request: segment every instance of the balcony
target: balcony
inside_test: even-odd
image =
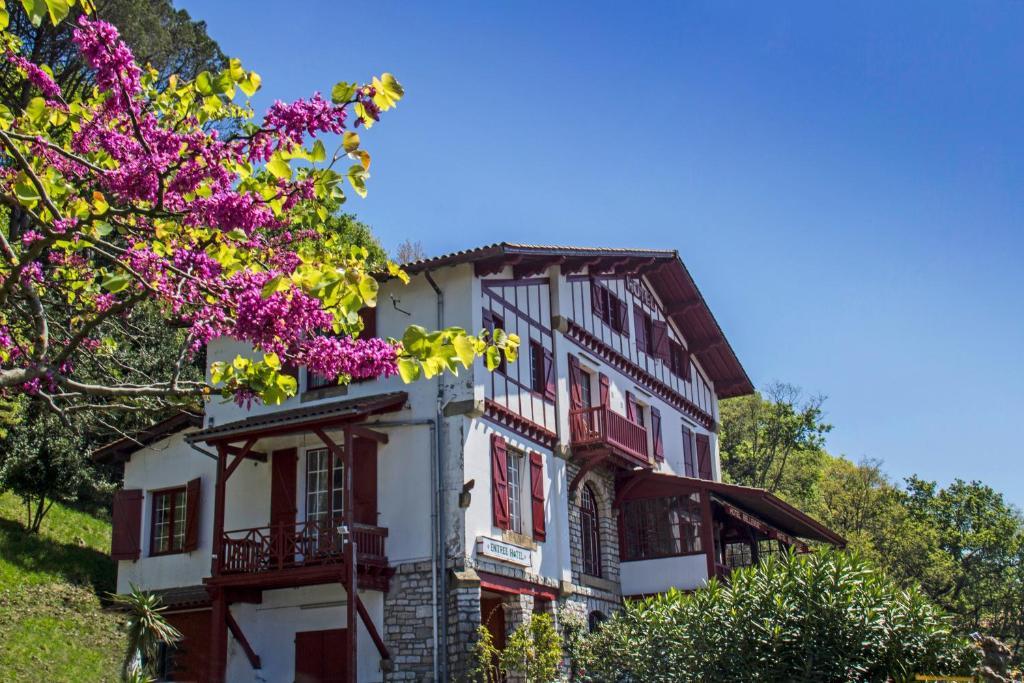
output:
[[[650,466],[648,447],[647,430],[641,425],[635,423],[602,405],[570,411],[570,429],[571,445],[574,450],[607,450],[623,458],[631,465]]]
[[[343,569],[343,557],[344,539],[341,530],[342,522],[325,520],[270,525],[224,532],[220,543],[218,583],[260,586],[299,585],[319,582],[320,578],[340,576]],[[385,550],[386,528],[355,523],[351,527],[357,551],[357,572],[360,584],[364,588],[386,589],[387,580],[391,572]]]

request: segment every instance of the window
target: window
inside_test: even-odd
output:
[[[582,400],[582,404],[585,408],[594,406],[592,398],[592,374],[585,371],[581,371],[580,376],[580,391]]]
[[[734,568],[750,566],[753,562],[753,556],[751,544],[744,542],[732,542],[725,544],[724,553],[724,563],[727,567]]]
[[[678,377],[688,380],[690,379],[690,368],[689,355],[682,345],[674,340],[670,340],[669,345],[669,353],[670,371]]]
[[[627,311],[627,303],[618,297],[605,286],[592,279],[591,284],[591,301],[593,314],[616,332],[628,336]]]
[[[500,329],[507,332],[504,319],[500,315],[490,309],[484,311],[483,318],[484,328],[493,335],[494,329]],[[503,352],[500,356],[500,361],[496,371],[502,374],[507,374],[507,360]]]
[[[693,554],[701,552],[701,518],[699,498],[697,494],[638,500],[628,502],[623,505],[623,521],[625,545],[623,559],[629,561]]]
[[[594,609],[588,616],[588,627],[590,632],[594,633],[600,628],[601,624],[607,620],[606,615],[602,612]]]
[[[684,471],[686,477],[695,477],[694,454],[693,433],[685,424],[682,428],[683,451]]]
[[[522,463],[523,457],[522,453],[508,449],[507,454],[507,486],[508,498],[509,530],[522,534],[522,520]]]
[[[535,340],[530,340],[531,389],[549,401],[554,401],[556,397],[555,392],[555,384],[553,364],[553,354],[544,348],[542,342]]]
[[[306,458],[306,520],[313,522],[325,522],[342,513],[344,509],[344,463],[341,458],[334,458],[333,469],[333,482],[329,482],[328,473],[330,454],[327,448],[320,448],[307,451]]]
[[[582,573],[593,576],[600,577],[602,573],[600,543],[600,526],[596,500],[590,485],[584,485],[581,491],[580,508],[580,520],[582,536],[581,550],[582,554]]]
[[[377,308],[364,307],[360,309],[358,313],[363,325],[363,329],[359,335],[359,339],[369,339],[377,336]],[[307,368],[305,372],[306,378],[306,391],[310,391],[327,387],[331,387],[340,386],[336,378],[326,377],[312,373]],[[371,381],[367,379],[352,379],[350,383],[355,383]]]
[[[183,552],[185,540],[186,518],[186,491],[184,487],[153,492],[152,524],[150,554],[159,555]]]

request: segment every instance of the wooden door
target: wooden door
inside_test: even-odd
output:
[[[503,650],[506,645],[506,622],[502,599],[498,597],[481,597],[481,622],[491,634],[494,647],[499,651]],[[496,673],[498,670],[498,661],[496,656],[492,664]]]
[[[347,680],[348,666],[346,640],[347,629],[332,629],[316,631],[297,632],[295,638],[295,683],[343,683]]]
[[[296,493],[297,465],[297,449],[291,448],[272,452],[271,460],[271,499],[270,512],[272,560],[278,567],[295,561],[294,553],[289,552],[290,541],[294,534],[297,514]]]
[[[353,485],[355,522],[363,524],[377,526],[378,522],[377,469],[377,443],[373,440],[361,437],[356,437],[353,443]]]
[[[166,620],[182,634],[182,640],[169,649],[166,676],[166,680],[175,681],[202,682],[208,680],[210,646],[211,614],[210,610],[201,610],[166,614]]]

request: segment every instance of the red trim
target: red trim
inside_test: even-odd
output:
[[[549,449],[553,449],[557,441],[557,434],[549,430],[543,426],[524,417],[488,398],[485,402],[485,416],[499,425],[508,429],[518,435]]]
[[[550,600],[557,600],[559,595],[557,589],[523,580],[498,575],[478,570],[482,589],[511,594],[530,595]]]
[[[669,403],[712,431],[718,431],[713,417],[695,404],[606,344],[573,320],[568,320],[566,338],[582,348],[594,352],[622,372],[643,385]]]

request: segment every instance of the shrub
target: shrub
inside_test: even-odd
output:
[[[676,591],[626,605],[625,610],[608,621],[591,638],[580,680],[599,681],[906,681],[918,673],[950,675],[972,671],[978,659],[975,649],[964,639],[952,634],[946,617],[917,591],[900,588],[858,556],[828,550],[814,554],[771,558],[754,567],[734,571],[728,585],[713,580],[706,587],[689,595]]]

